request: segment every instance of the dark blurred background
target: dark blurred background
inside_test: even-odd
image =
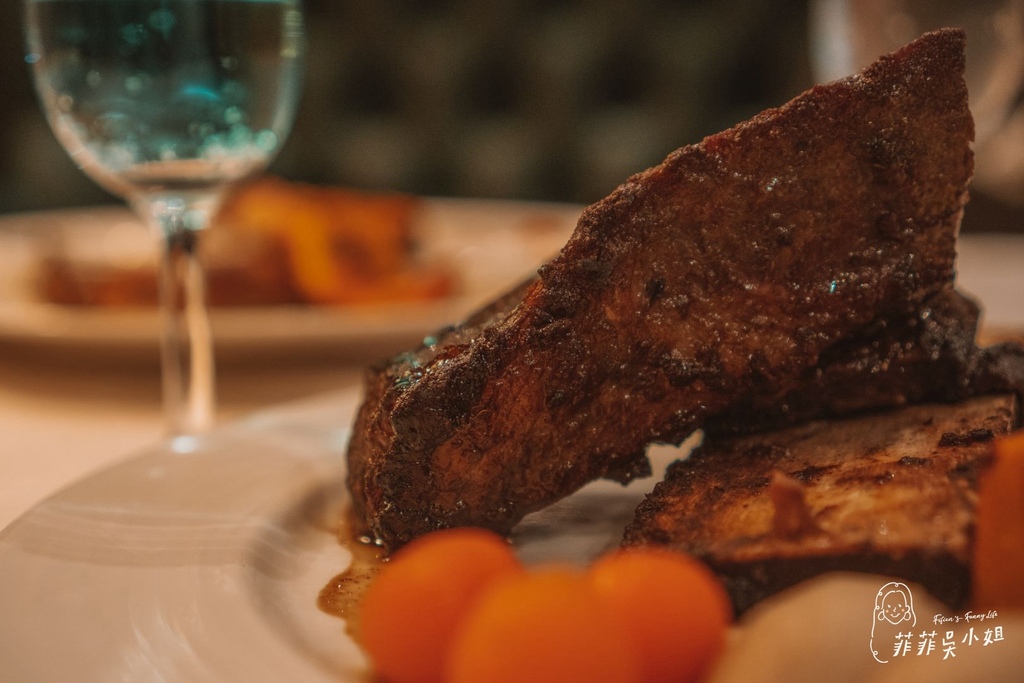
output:
[[[801,0],[432,0],[306,0],[308,51],[304,96],[295,129],[271,171],[292,179],[447,196],[503,197],[587,202],[600,198],[628,175],[660,161],[671,150],[738,121],[771,103],[780,103],[807,85],[806,8]],[[23,56],[19,1],[0,2],[0,76],[4,85],[0,105],[0,212],[113,201],[77,171],[50,133],[35,101]]]
[[[306,0],[309,47],[303,100],[294,132],[270,171],[290,179],[432,195],[593,202],[631,174],[657,163],[671,150],[729,126],[766,107],[781,104],[813,83],[809,61],[808,0]],[[19,1],[0,2],[0,213],[117,201],[86,180],[56,143],[37,106],[23,58]],[[992,228],[1017,224],[1016,209],[976,196],[970,215]]]

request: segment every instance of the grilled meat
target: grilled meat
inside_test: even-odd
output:
[[[815,421],[772,433],[737,437],[710,437],[687,459],[671,464],[663,481],[643,500],[624,536],[624,545],[664,545],[700,557],[721,576],[739,612],[767,596],[817,574],[835,570],[879,572],[923,584],[936,597],[953,606],[962,606],[968,597],[972,531],[978,472],[990,456],[990,440],[1014,427],[1018,420],[1014,395],[975,398],[959,404],[921,405],[843,420]]]
[[[748,395],[705,423],[703,431],[713,433],[742,433],[773,429],[805,421],[925,402],[957,402],[973,396],[1000,393],[1024,394],[1024,348],[1012,341],[980,349],[976,342],[980,310],[976,304],[954,289],[932,297],[916,310],[902,317],[878,320],[855,336],[842,340],[824,352],[816,365],[805,372],[796,387]]]
[[[561,254],[540,270],[538,279],[470,321],[371,371],[350,444],[348,480],[355,510],[373,535],[391,549],[436,528],[475,524],[506,533],[524,516],[603,476],[623,482],[650,472],[644,449],[650,442],[676,442],[745,397],[792,389],[826,350],[879,320],[903,317],[952,285],[956,235],[972,170],[972,126],[963,79],[963,32],[945,29],[923,37],[850,78],[814,88],[785,105],[669,155],[661,165],[632,177],[605,199],[588,208]]]

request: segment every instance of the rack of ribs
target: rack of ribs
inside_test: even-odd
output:
[[[756,398],[794,391],[828,352],[871,332],[882,321],[903,320],[953,288],[956,237],[973,167],[973,129],[963,77],[965,37],[960,30],[949,29],[927,34],[851,77],[812,88],[785,105],[670,154],[662,164],[631,177],[607,197],[586,209],[566,246],[534,279],[458,325],[427,339],[422,347],[371,368],[349,446],[347,480],[354,512],[377,540],[391,550],[432,529],[471,525],[506,533],[522,518],[600,477],[625,482],[650,472],[644,449],[652,442],[677,443],[714,418]]]

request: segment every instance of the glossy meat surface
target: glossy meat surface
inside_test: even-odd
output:
[[[961,31],[946,30],[925,36],[848,79],[816,87],[786,105],[671,154],[662,164],[629,179],[608,197],[586,209],[563,252],[540,271],[539,278],[470,321],[367,373],[366,401],[358,413],[349,450],[348,482],[355,510],[375,537],[392,549],[427,531],[472,524],[507,533],[522,517],[601,477],[625,481],[650,471],[644,452],[650,442],[679,442],[712,417],[749,396],[790,390],[826,350],[880,320],[905,316],[952,285],[956,235],[972,170],[972,125],[962,76],[964,37]]]

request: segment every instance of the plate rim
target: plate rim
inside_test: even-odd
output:
[[[313,622],[312,634],[286,633],[268,618],[266,602],[277,598],[256,593],[257,586],[288,592],[290,579],[273,576],[293,546],[314,542],[320,578],[305,576],[305,592],[320,588],[345,567],[350,555],[322,522],[292,518],[311,498],[325,493],[331,505],[343,503],[344,449],[360,389],[352,387],[254,413],[200,437],[167,439],[115,461],[53,492],[0,530],[0,602],[20,617],[0,621],[0,673],[21,680],[104,682],[144,664],[164,682],[220,681],[238,678],[240,665],[247,680],[278,681],[284,674],[309,683],[365,680],[365,660],[353,642],[345,642],[343,621],[317,610],[314,591],[299,612]],[[167,469],[194,476],[232,473],[247,465],[260,468],[269,490],[234,491],[222,510],[213,502],[178,517],[162,508],[161,486],[149,478],[152,472]],[[154,653],[146,639],[160,636],[167,624],[180,624],[187,617],[165,603],[146,599],[146,590],[171,585],[169,598],[185,602],[214,599],[205,606],[236,616],[237,631],[218,630],[228,651],[216,653],[193,631],[167,653]],[[88,648],[60,639],[67,648],[59,658],[29,658],[42,633],[66,631],[78,624]],[[96,596],[85,590],[68,604],[67,592],[56,586],[67,581],[100,590]],[[104,503],[92,497],[112,482],[120,487],[121,495]],[[88,649],[96,645],[110,645],[106,653],[121,662],[90,656]],[[241,534],[221,549],[208,547],[210,537],[224,538]],[[93,627],[97,622],[120,633],[120,643]],[[324,650],[325,637],[337,637],[337,653]],[[184,490],[179,487],[162,490],[172,503]],[[100,604],[123,594],[137,603]],[[131,633],[117,617],[136,619]],[[287,544],[269,550],[275,539]],[[255,462],[250,451],[263,448]],[[137,484],[142,490],[129,490],[127,483]],[[79,609],[61,609],[75,603]]]

